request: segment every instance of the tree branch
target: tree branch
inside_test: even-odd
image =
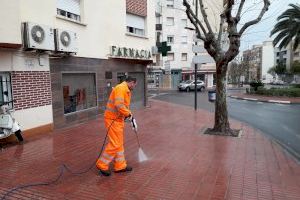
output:
[[[191,22],[194,26],[196,30],[197,36],[199,38],[204,41],[205,41],[205,38],[203,37],[202,36],[199,28],[196,22],[192,17],[190,11],[189,13],[187,9],[186,12],[187,16]]]
[[[268,0],[264,0],[264,6],[261,11],[258,17],[254,20],[248,22],[244,24],[242,28],[240,29],[239,34],[242,35],[245,30],[250,26],[255,24],[259,22],[263,16],[266,11],[267,11],[270,4],[270,1]]]
[[[209,32],[209,33],[213,33],[212,29],[209,23],[207,15],[205,9],[204,10],[203,0],[198,1],[200,2],[200,8],[204,21]]]
[[[241,3],[240,3],[236,17],[235,17],[238,23],[240,20],[240,18],[244,3],[245,3],[245,0],[241,0]]]
[[[192,20],[189,18],[192,23],[194,24],[195,28],[199,26],[195,26],[195,24],[191,21],[194,21],[197,25],[198,23],[205,36],[207,35],[207,33],[204,26],[203,25],[195,14],[191,8],[190,4],[186,1],[188,0],[184,0],[183,3],[183,4],[186,8],[186,13],[190,13],[190,16],[195,20]],[[200,34],[200,31],[199,32]]]
[[[226,15],[226,20],[228,24],[232,24],[234,23],[234,19],[231,14],[233,5],[234,5],[234,0],[228,0],[227,3],[226,9],[224,11],[225,17]]]
[[[223,14],[221,14],[220,17],[221,18],[219,30],[217,41],[218,46],[219,44],[219,49],[221,45],[221,40],[222,36],[224,23],[225,19],[225,15]]]

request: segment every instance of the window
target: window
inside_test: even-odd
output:
[[[181,60],[183,61],[187,61],[187,53],[182,53],[181,56]]]
[[[183,44],[187,44],[187,36],[181,36],[181,43]]]
[[[174,8],[174,0],[167,0],[167,5],[166,6],[170,8]]]
[[[87,109],[89,108],[96,107],[97,105],[96,87],[95,74],[93,73],[64,73],[62,76],[63,93],[64,103],[64,112],[65,114],[74,112]]]
[[[174,53],[169,53],[167,54],[168,60],[169,61],[174,61]]]
[[[80,14],[80,0],[57,0],[57,15],[60,15],[77,21],[81,21]]]
[[[174,36],[167,36],[167,41],[169,44],[173,44],[174,42]]]
[[[126,16],[126,22],[127,32],[130,33],[142,36],[146,35],[145,34],[145,18],[140,16],[135,15],[127,13]]]
[[[0,73],[0,103],[12,101],[12,92],[11,83],[10,74],[8,73]],[[8,104],[9,108],[12,108],[13,106],[12,102]]]
[[[186,27],[187,27],[187,19],[181,19],[181,23],[183,28]]]
[[[174,18],[172,17],[167,17],[167,25],[169,26],[173,26],[174,24]]]

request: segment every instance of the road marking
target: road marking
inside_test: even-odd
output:
[[[268,102],[275,103],[288,104],[290,104],[290,101],[286,101],[274,100],[268,100]]]
[[[251,98],[244,98],[242,99],[253,101],[257,101],[257,99]]]

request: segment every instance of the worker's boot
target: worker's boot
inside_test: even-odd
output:
[[[119,170],[115,171],[115,173],[129,172],[132,171],[133,168],[129,166],[126,166],[126,168]]]
[[[110,176],[111,174],[110,170],[103,170],[99,169],[100,173],[105,176]]]

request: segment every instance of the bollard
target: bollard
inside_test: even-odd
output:
[[[209,90],[208,93],[208,101],[211,102],[215,102],[216,98],[216,91],[214,90]]]

